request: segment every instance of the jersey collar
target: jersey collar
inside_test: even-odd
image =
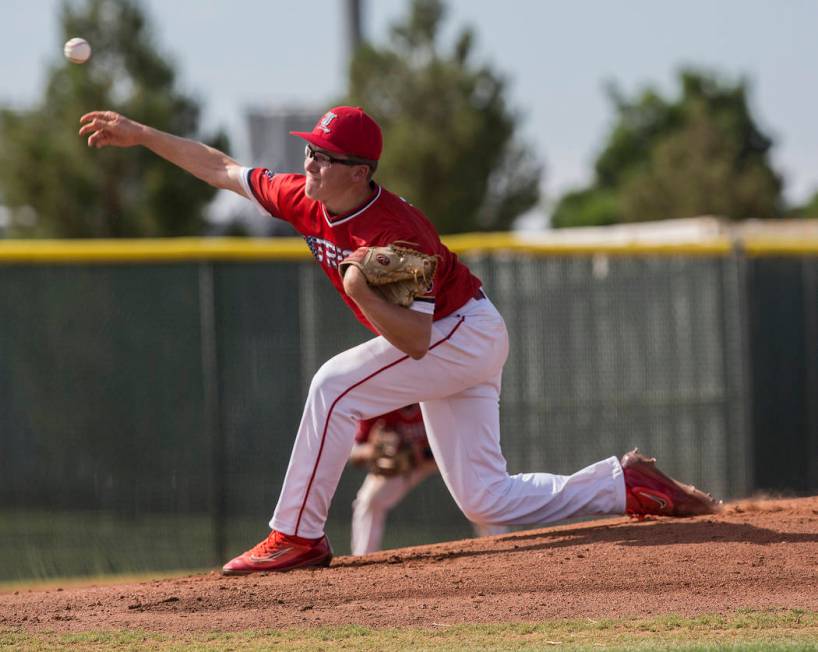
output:
[[[369,198],[359,207],[349,212],[340,215],[332,216],[328,213],[325,205],[321,204],[322,209],[326,222],[331,228],[353,219],[363,213],[377,201],[381,194],[381,187],[377,184],[373,184],[375,187]]]

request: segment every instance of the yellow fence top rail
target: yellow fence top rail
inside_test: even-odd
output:
[[[308,258],[310,254],[302,238],[167,238],[159,239],[40,240],[0,240],[0,263],[112,263],[175,262],[217,260],[299,260]]]
[[[146,263],[155,262],[301,260],[309,259],[311,253],[301,237],[286,238],[193,238],[86,240],[0,240],[0,264],[26,263],[30,264],[57,263],[72,264],[95,263]],[[727,256],[737,244],[750,256],[818,255],[818,240],[751,239],[739,244],[727,238],[716,238],[704,241],[674,243],[637,241],[600,243],[596,242],[569,242],[555,241],[546,235],[507,233],[477,233],[446,236],[443,240],[451,250],[460,255],[505,252],[535,256],[590,256],[594,255],[629,256]]]
[[[748,239],[743,244],[744,249],[749,256],[791,256],[818,255],[818,239],[800,239],[800,240],[785,238],[760,238],[756,239]]]
[[[731,249],[730,240],[717,238],[708,241],[684,243],[644,242],[588,242],[552,241],[547,235],[507,233],[477,233],[446,236],[442,239],[451,250],[459,254],[504,251],[527,254],[535,256],[574,255],[621,255],[625,256],[638,255],[727,255]]]

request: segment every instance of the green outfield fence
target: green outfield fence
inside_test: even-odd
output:
[[[0,580],[214,566],[263,537],[283,479],[309,379],[325,359],[368,337],[314,264],[302,240],[180,240],[154,241],[0,241]],[[504,449],[511,471],[571,472],[602,457],[637,446],[659,458],[663,468],[729,499],[758,492],[810,493],[818,489],[818,244],[716,241],[686,245],[561,246],[535,243],[506,234],[450,237],[447,241],[483,280],[488,294],[508,321],[512,345],[504,377],[501,409]],[[471,530],[436,477],[417,489],[392,515],[385,544],[394,546],[470,536]],[[363,474],[351,468],[343,475],[327,528],[338,553],[348,552],[350,505]]]

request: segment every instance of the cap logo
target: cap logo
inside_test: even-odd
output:
[[[319,124],[319,126],[325,134],[331,132],[329,126],[332,121],[337,118],[336,114],[330,111],[324,115]]]

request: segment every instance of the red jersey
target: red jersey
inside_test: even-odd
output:
[[[359,444],[364,443],[368,440],[370,431],[377,422],[382,421],[385,429],[395,431],[403,440],[420,447],[427,446],[428,442],[420,408],[418,404],[414,404],[393,411],[385,415],[366,420],[360,421],[355,435],[355,441]]]
[[[448,316],[474,297],[481,285],[480,281],[441,241],[434,227],[424,214],[401,198],[373,183],[371,196],[359,207],[345,214],[331,216],[322,203],[308,198],[305,193],[306,176],[299,174],[275,174],[263,168],[246,168],[242,176],[246,193],[265,211],[290,223],[303,236],[315,259],[362,324],[377,333],[352,300],[344,292],[337,264],[361,246],[383,246],[401,240],[426,254],[438,256],[438,263],[431,290],[425,295],[417,297],[411,309],[434,314],[434,321]]]

